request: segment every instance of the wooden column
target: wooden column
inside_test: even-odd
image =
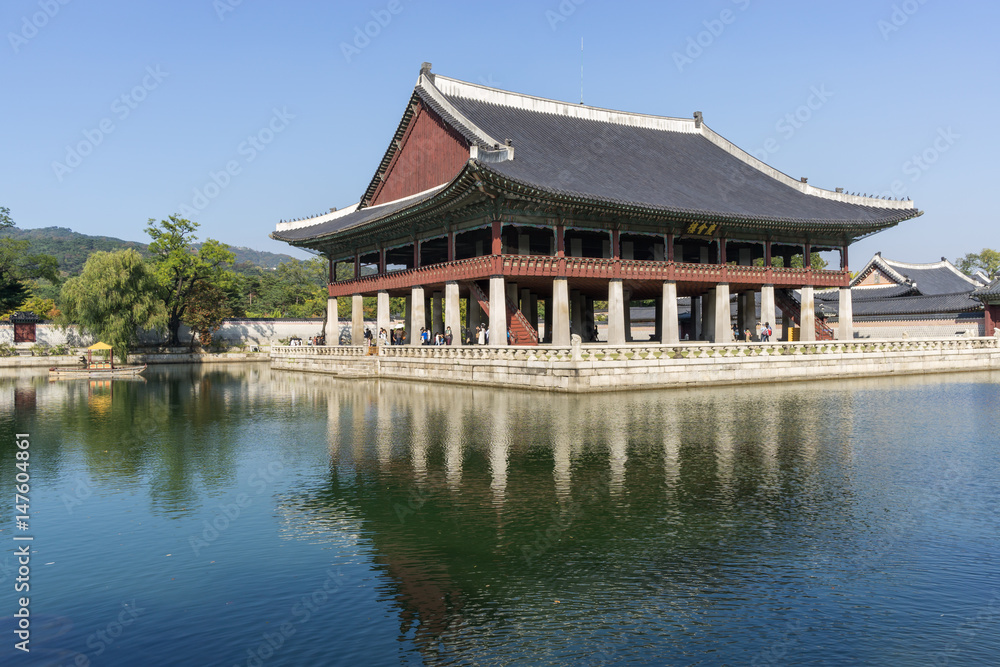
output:
[[[666,249],[665,256],[667,262],[674,262],[674,233],[666,234]]]
[[[500,257],[502,252],[502,221],[498,220],[493,220],[491,229],[492,233],[491,253],[493,257],[493,271],[497,274],[501,274],[502,268],[502,262]],[[493,344],[492,323],[491,326],[491,347]],[[491,322],[494,321],[491,314]],[[506,346],[506,340],[502,343]]]

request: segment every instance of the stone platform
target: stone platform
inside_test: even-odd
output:
[[[1000,370],[1000,338],[919,339],[714,344],[696,343],[666,345],[646,344],[611,346],[599,344],[570,347],[485,347],[383,346],[374,355],[362,346],[283,346],[271,348],[271,368],[332,374],[336,376],[424,381],[506,387],[575,393],[660,388],[761,383],[971,371]]]

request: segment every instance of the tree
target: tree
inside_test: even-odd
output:
[[[980,253],[968,253],[962,258],[955,261],[956,267],[964,273],[971,274],[977,270],[981,270],[988,276],[993,276],[1000,271],[1000,252],[985,247]]]
[[[166,310],[158,296],[159,286],[156,278],[134,249],[112,252],[96,252],[88,259],[80,276],[69,279],[64,285],[60,295],[63,314],[60,319],[63,324],[76,323],[85,331],[91,333],[112,346],[114,355],[122,362],[126,362],[129,347],[137,341],[138,330],[162,330],[166,323]]]
[[[0,313],[17,309],[29,298],[32,281],[39,278],[46,278],[54,282],[58,282],[58,261],[50,255],[29,253],[29,241],[17,240],[3,237],[0,241]],[[0,206],[0,229],[14,227],[14,222],[10,217],[8,208]]]
[[[168,344],[179,345],[178,330],[188,314],[195,294],[209,285],[224,289],[235,278],[228,269],[235,262],[235,255],[230,251],[228,246],[213,239],[207,239],[196,252],[191,246],[197,238],[193,234],[200,224],[172,215],[166,220],[162,220],[158,223],[150,218],[146,230],[152,240],[149,247],[155,274],[160,286],[159,293],[165,307],[167,316],[166,328],[169,336]]]
[[[818,253],[814,252],[810,254],[811,268],[815,270],[825,270],[829,263]],[[803,268],[803,254],[798,254],[791,257],[790,268]],[[778,268],[783,267],[783,259],[779,255],[772,258],[772,266]],[[764,262],[763,258],[757,258],[753,260],[753,265],[759,267],[764,267]]]
[[[227,303],[227,293],[213,284],[201,283],[193,290],[189,296],[185,320],[192,330],[197,333],[200,341],[203,345],[211,344],[212,336],[221,326],[224,319],[232,316],[232,312]]]

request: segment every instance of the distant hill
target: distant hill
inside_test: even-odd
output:
[[[67,228],[57,227],[26,229],[11,228],[0,230],[0,236],[29,241],[32,253],[42,253],[54,256],[59,260],[60,270],[72,275],[78,274],[91,253],[99,251],[109,251],[132,248],[144,256],[148,256],[148,244],[104,236],[93,236],[79,233]],[[270,269],[276,268],[282,262],[299,260],[288,255],[255,250],[249,248],[229,246],[236,256],[236,265],[252,265]]]

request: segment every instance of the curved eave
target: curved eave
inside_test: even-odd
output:
[[[655,207],[639,203],[583,196],[539,187],[495,172],[486,163],[470,160],[449,184],[434,195],[392,212],[343,229],[298,239],[283,238],[278,232],[272,232],[269,237],[299,247],[313,247],[336,238],[369,233],[401,220],[430,213],[436,208],[452,204],[459,199],[474,193],[476,182],[487,184],[499,192],[514,196],[535,198],[553,206],[587,209],[611,217],[630,217],[684,223],[696,221],[763,231],[779,231],[805,233],[825,237],[840,237],[857,239],[896,225],[900,222],[920,216],[923,212],[916,209],[886,209],[894,214],[878,221],[808,220],[758,216],[738,216],[710,211]]]
[[[476,167],[492,185],[519,195],[532,196],[554,200],[560,204],[581,207],[607,209],[610,215],[620,215],[624,213],[635,217],[658,218],[673,221],[709,221],[727,226],[736,226],[754,229],[774,229],[812,233],[828,236],[842,235],[857,239],[894,226],[903,221],[920,216],[924,213],[917,209],[884,209],[895,214],[878,221],[864,220],[855,221],[814,219],[810,220],[757,216],[740,216],[704,210],[653,207],[639,203],[583,196],[541,187],[521,181],[494,171],[485,164],[476,162]]]

